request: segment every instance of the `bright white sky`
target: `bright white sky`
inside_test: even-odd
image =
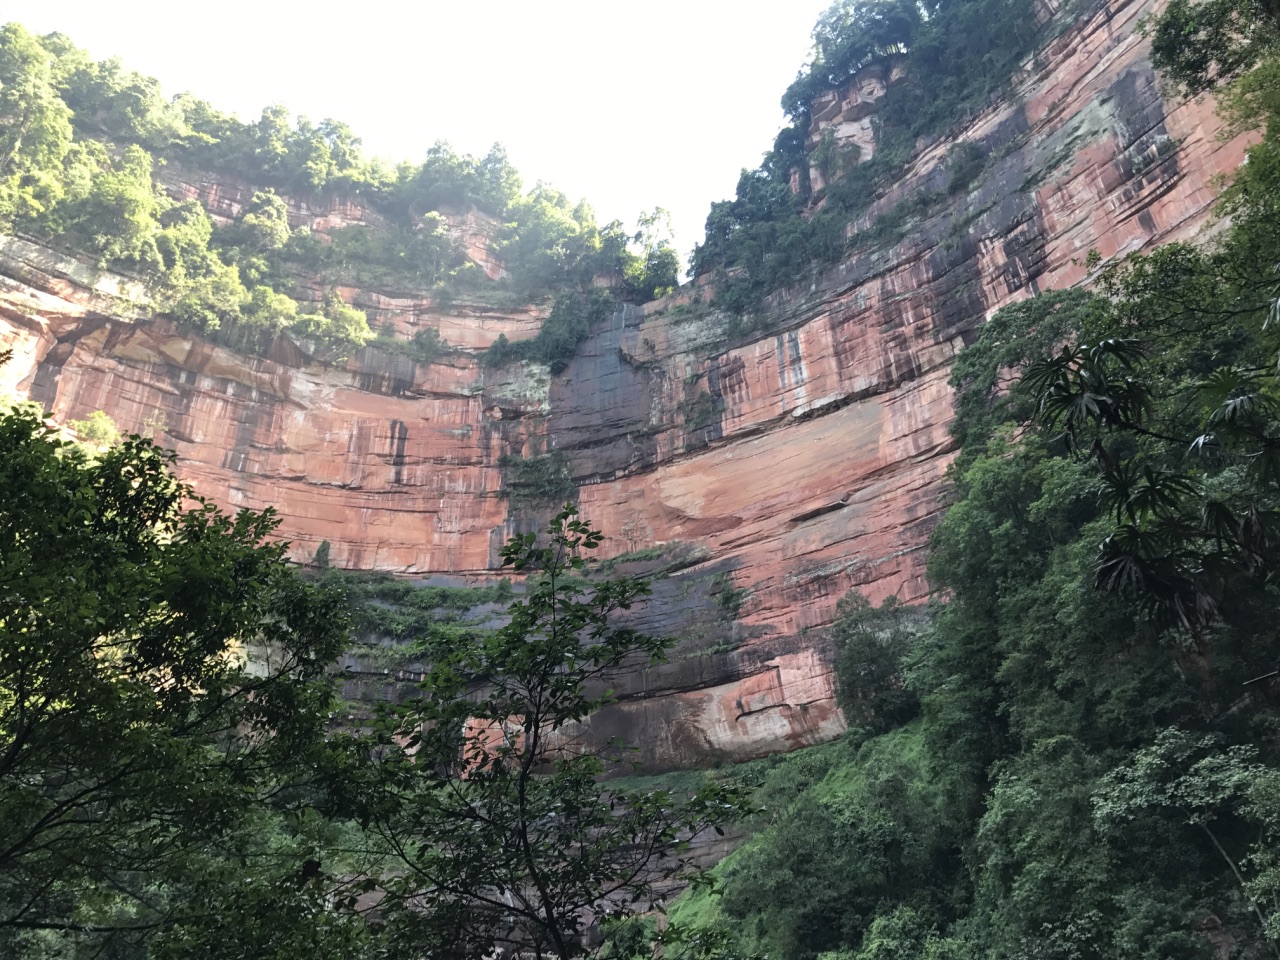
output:
[[[701,239],[710,202],[733,196],[740,168],[757,166],[784,120],[778,101],[808,55],[812,25],[831,0],[785,0],[769,3],[734,0],[654,0],[625,4],[610,0],[418,0],[371,0],[337,3],[268,0],[7,0],[0,16],[40,34],[60,30],[98,59],[119,56],[130,69],[159,78],[168,94],[189,91],[246,120],[255,119],[266,104],[279,103],[316,121],[329,117],[349,123],[371,155],[418,162],[434,140],[447,139],[459,151],[482,155],[495,140],[503,143],[529,186],[539,178],[594,206],[601,223],[618,218],[630,229],[640,211],[660,205],[670,211],[682,255]]]

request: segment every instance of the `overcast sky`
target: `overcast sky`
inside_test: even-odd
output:
[[[117,55],[132,69],[159,78],[168,94],[189,91],[246,120],[256,119],[264,105],[279,103],[316,121],[328,116],[349,123],[372,156],[419,161],[431,143],[444,138],[462,152],[483,154],[495,140],[503,143],[529,186],[539,178],[594,206],[602,223],[617,218],[630,227],[640,211],[661,205],[671,212],[682,253],[699,240],[710,202],[732,196],[741,167],[756,167],[784,120],[778,100],[808,55],[812,25],[831,0],[784,0],[766,5],[734,0],[660,0],[623,4],[602,0],[527,0],[307,3],[272,0],[7,0],[0,18],[19,21],[35,32],[63,31],[98,59]]]

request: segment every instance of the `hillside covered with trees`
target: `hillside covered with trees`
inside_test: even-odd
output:
[[[460,593],[287,566],[269,513],[225,514],[174,478],[170,455],[89,421],[78,444],[21,406],[0,417],[0,954],[34,960],[478,958],[494,954],[636,960],[1246,959],[1280,953],[1280,642],[1275,574],[1280,554],[1280,29],[1274,9],[1233,0],[1176,0],[1149,27],[1158,68],[1188,96],[1215,89],[1233,127],[1259,136],[1221,202],[1221,227],[1210,240],[1089,265],[1088,288],[1045,292],[999,311],[954,362],[956,463],[928,565],[936,602],[913,607],[848,595],[830,635],[848,734],[828,745],[725,768],[654,779],[625,778],[626,752],[603,758],[571,750],[579,726],[612,699],[611,671],[645,668],[672,648],[629,625],[649,586],[590,559],[602,536],[568,506],[543,531],[510,538],[501,560],[521,584]],[[335,283],[372,272],[441,295],[555,297],[551,324],[531,346],[501,344],[494,356],[562,361],[615,296],[649,298],[674,279],[669,247],[606,225],[544,186],[525,192],[499,150],[477,160],[437,147],[422,165],[386,170],[364,159],[346,126],[293,121],[275,109],[244,125],[193,99],[165,100],[150,82],[11,25],[0,34],[0,218],[5,226],[147,280],[162,314],[204,333],[299,337],[336,358],[373,335],[336,293],[313,305],[294,300],[290,277],[307,270]],[[1033,41],[1028,3],[841,2],[817,25],[817,56],[786,96],[795,124],[734,200],[714,208],[698,265],[724,271],[723,306],[743,305],[843,251],[843,224],[920,133],[950,122],[1003,83]],[[889,102],[876,163],[849,169],[819,208],[787,186],[810,95],[882,57],[906,58],[910,80]],[[371,708],[338,701],[329,669],[356,629],[390,635],[423,666],[412,697]],[[381,212],[395,230],[345,229],[325,244],[290,228],[283,192],[344,190]],[[217,226],[199,204],[172,200],[156,179],[161,164],[222,170],[259,188],[239,221]],[[449,242],[443,215],[462,206],[496,218],[508,281],[478,278]],[[672,905],[664,896],[694,873],[690,844],[734,823],[746,840]],[[470,604],[501,605],[501,618],[461,617]]]
[[[317,345],[321,357],[342,357],[374,336],[364,316],[332,294],[315,303],[295,300],[297,276],[308,275],[332,286],[369,284],[446,299],[460,294],[523,303],[556,299],[558,308],[542,339],[506,352],[554,363],[571,354],[601,295],[591,293],[598,277],[623,300],[645,301],[675,285],[679,263],[663,232],[662,210],[643,216],[635,234],[616,222],[599,226],[589,206],[541,183],[526,191],[500,145],[481,158],[460,155],[440,141],[421,162],[391,166],[365,158],[352,128],[333,119],[314,124],[280,106],[267,107],[257,122],[244,123],[187,94],[168,99],[154,80],[129,71],[117,61],[94,62],[62,35],[35,37],[16,23],[0,29],[0,228],[52,243],[148,283],[152,309],[198,332],[233,336],[237,346],[248,349],[281,332]],[[338,228],[323,239],[290,227],[284,196],[343,196],[374,210],[383,224]],[[233,223],[216,224],[198,201],[174,199],[167,187],[185,171],[207,171],[255,187],[252,200]],[[510,277],[496,284],[463,256],[441,213],[465,214],[474,210],[495,221],[494,247]]]
[[[923,142],[963,125],[992,102],[1036,48],[1057,30],[1068,26],[1085,5],[1068,2],[1051,21],[1037,27],[1037,6],[1028,0],[956,0],[834,3],[815,25],[813,56],[781,99],[789,121],[756,169],[743,169],[734,199],[712,203],[704,240],[693,253],[693,271],[717,276],[717,304],[734,313],[751,312],[764,295],[822,271],[858,246],[879,243],[898,225],[890,220],[917,213],[970,185],[990,158],[962,146],[950,157],[947,187],[942,197],[917,197],[917,211],[898,211],[853,237],[848,230],[910,161]],[[805,151],[812,121],[812,103],[822,92],[839,89],[868,67],[879,67],[902,78],[889,86],[876,117],[876,150],[870,158],[861,157],[856,146],[841,147],[832,140],[823,141],[811,155]],[[820,186],[810,182],[810,166],[815,163],[828,181]]]

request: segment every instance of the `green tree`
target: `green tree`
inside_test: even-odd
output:
[[[604,758],[575,748],[575,740],[595,710],[613,698],[607,686],[609,672],[653,661],[671,645],[618,624],[617,618],[648,593],[647,585],[632,578],[591,579],[585,554],[599,545],[602,537],[568,505],[552,520],[543,543],[533,534],[514,537],[503,549],[503,565],[529,577],[526,595],[510,607],[510,623],[485,637],[454,637],[426,652],[433,661],[416,701],[390,715],[388,728],[403,751],[384,760],[383,772],[391,791],[376,826],[395,858],[384,882],[390,937],[411,949],[451,957],[481,957],[500,945],[568,959],[585,951],[579,937],[588,912],[598,917],[648,907],[662,882],[687,874],[690,865],[682,854],[692,836],[734,813],[739,799],[733,790],[712,785],[683,800],[664,790],[645,792],[614,789],[597,779],[607,770]]]
[[[399,200],[407,208],[410,219],[431,211],[449,210],[455,212],[465,212],[473,206],[492,216],[504,217],[510,204],[520,197],[521,181],[501,145],[495,143],[483,158],[459,154],[446,141],[437,141],[428,151],[424,161],[418,168],[408,164],[402,170],[395,190]]]
[[[214,224],[199,203],[188,201],[171,207],[160,215],[155,241],[161,264],[158,276],[154,277],[156,305],[180,322],[207,333],[237,322],[244,316],[245,301],[249,298],[237,268],[225,262],[211,244]]]
[[[140,145],[149,150],[162,149],[188,134],[182,110],[164,96],[157,80],[126,69],[117,58],[94,63],[84,51],[77,49],[64,34],[51,34],[41,38],[40,42],[53,59],[57,88],[63,100],[73,113],[75,126],[81,132]]]
[[[0,221],[12,222],[14,218],[35,218],[47,212],[61,197],[60,174],[62,161],[72,141],[71,112],[58,95],[53,82],[53,72],[49,57],[38,41],[19,25],[10,23],[0,29]]]
[[[1146,28],[1152,39],[1152,63],[1188,95],[1197,95],[1218,84],[1238,77],[1274,49],[1280,37],[1274,4],[1264,2],[1243,2],[1239,0],[1173,0]]]
[[[1244,857],[1227,847],[1234,846],[1230,821],[1242,814],[1266,812],[1262,818],[1266,827],[1274,823],[1275,809],[1257,802],[1262,793],[1255,788],[1263,784],[1274,790],[1276,770],[1258,762],[1258,749],[1252,745],[1227,746],[1214,734],[1197,735],[1175,727],[1162,731],[1153,744],[1135,752],[1127,763],[1113,770],[1101,781],[1093,799],[1095,820],[1101,829],[1113,830],[1148,813],[1164,814],[1199,833],[1229,870],[1243,893],[1252,894],[1261,887],[1246,880]],[[1263,934],[1275,940],[1275,930],[1280,924],[1276,902],[1267,904],[1251,899],[1250,905]],[[1256,847],[1262,863],[1273,862],[1269,837],[1265,834]],[[1256,801],[1247,806],[1251,793]]]
[[[121,435],[113,419],[102,410],[95,410],[83,420],[67,420],[67,426],[80,434],[93,443],[104,446],[111,446],[120,442]]]
[[[673,234],[669,213],[660,206],[638,217],[637,230],[629,242],[638,248],[638,253],[630,257],[620,256],[624,263],[624,275],[633,296],[643,303],[671,292],[679,283],[679,258],[672,244]]]
[[[319,342],[321,350],[329,359],[341,360],[346,358],[352,350],[364,346],[373,336],[364,312],[347,304],[336,291],[331,290],[326,294],[318,314],[299,315],[292,327],[293,331],[303,337],[314,338]]]
[[[326,907],[336,888],[327,865],[312,865],[322,833],[308,809],[325,803],[334,757],[322,740],[333,693],[321,675],[348,639],[340,597],[304,584],[284,565],[284,544],[265,542],[276,523],[271,513],[224,515],[171,476],[172,457],[141,438],[131,438],[96,456],[61,439],[28,409],[0,416],[0,823],[0,951],[9,956],[41,955],[44,948],[96,956],[188,945],[173,955],[280,956],[278,946],[306,942],[315,955],[329,957],[361,936],[361,926]]]
[[[238,222],[240,229],[240,243],[259,253],[282,249],[291,236],[285,201],[273,191],[255,191]]]
[[[904,686],[904,666],[916,639],[928,622],[921,608],[903,606],[892,596],[876,609],[859,593],[851,592],[837,604],[837,618],[832,631],[837,651],[836,669],[838,700],[850,725],[862,725],[881,732],[910,721],[918,713],[919,703],[916,694]]]
[[[94,254],[102,265],[115,263],[153,275],[164,268],[156,241],[160,226],[158,218],[168,202],[154,190],[152,156],[140,146],[127,146],[116,160],[100,145],[93,143],[95,159],[88,192],[58,210],[59,226],[85,250]]]
[[[593,273],[594,262],[591,256],[600,249],[599,232],[592,209],[584,203],[574,205],[565,194],[540,182],[527,194],[512,201],[506,212],[508,222],[496,245],[500,257],[519,283],[529,290],[553,284],[590,282],[591,276],[583,276],[580,267],[586,265],[588,274]]]

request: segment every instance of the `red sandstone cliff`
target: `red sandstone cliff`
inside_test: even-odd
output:
[[[1088,249],[1109,257],[1198,234],[1209,224],[1215,178],[1239,165],[1246,143],[1220,141],[1212,103],[1163,100],[1135,26],[1147,0],[1112,0],[1029,62],[1013,92],[958,134],[929,145],[851,233],[919,190],[940,191],[946,183],[945,158],[958,141],[972,142],[994,158],[970,189],[907,228],[900,242],[864,249],[807,284],[769,298],[767,335],[725,346],[723,318],[681,296],[619,313],[587,342],[562,376],[529,365],[497,372],[480,367],[475,355],[502,333],[512,340],[533,336],[541,314],[457,303],[443,311],[425,299],[352,289],[343,294],[405,338],[430,325],[459,350],[428,366],[369,347],[343,366],[324,366],[283,342],[268,357],[245,357],[147,316],[145,289],[18,239],[0,240],[0,344],[15,347],[15,359],[0,370],[0,391],[32,396],[62,419],[104,408],[124,430],[141,430],[160,413],[183,472],[202,492],[229,507],[276,505],[299,558],[327,539],[335,565],[476,576],[494,570],[498,545],[518,524],[501,492],[501,457],[547,447],[564,453],[586,515],[607,533],[612,553],[665,544],[671,572],[642,616],[643,626],[681,638],[671,663],[619,678],[620,703],[595,720],[600,735],[622,733],[655,765],[681,765],[749,755],[825,740],[842,728],[820,637],[840,595],[855,585],[874,599],[922,599],[926,540],[941,508],[953,404],[947,381],[951,359],[993,310],[1035,292],[1082,283]],[[233,216],[247,187],[188,177],[171,188],[202,200],[219,216]],[[370,219],[367,211],[335,201],[316,209],[295,200],[290,218],[318,229]],[[485,252],[482,224],[458,221],[454,229],[490,275],[501,269]],[[852,137],[870,135],[857,104],[846,119]]]

